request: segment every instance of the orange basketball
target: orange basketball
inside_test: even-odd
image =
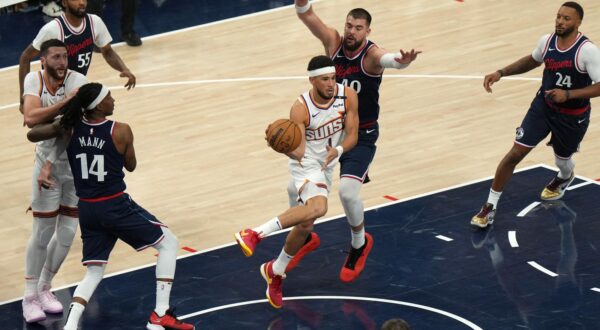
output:
[[[272,149],[280,153],[287,153],[293,151],[300,145],[302,139],[300,128],[295,123],[288,119],[278,119],[269,125],[266,134],[267,142]]]

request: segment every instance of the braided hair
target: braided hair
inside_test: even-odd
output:
[[[100,93],[102,85],[98,83],[89,83],[80,87],[76,95],[70,100],[60,109],[59,114],[63,115],[60,121],[60,126],[69,132],[75,125],[81,121],[85,114],[85,113],[93,111],[93,109],[89,110],[86,109],[96,98]]]

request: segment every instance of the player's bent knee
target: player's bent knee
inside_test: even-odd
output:
[[[174,250],[176,251],[179,247],[179,243],[178,239],[168,228],[164,227],[162,227],[162,229],[164,237],[159,244],[158,243],[155,247],[159,250],[164,248],[165,249]]]
[[[57,228],[56,234],[58,243],[65,247],[69,247],[71,246],[76,234],[77,227],[78,221],[62,221]]]
[[[47,247],[54,233],[55,229],[55,221],[37,220],[41,222],[39,222],[37,228],[37,232],[33,234],[36,235],[37,240],[37,244],[41,247]]]

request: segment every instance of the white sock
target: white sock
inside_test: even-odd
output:
[[[351,233],[352,239],[351,244],[353,248],[358,249],[364,245],[365,243],[365,231],[364,227],[359,231],[357,232],[351,229]]]
[[[282,249],[279,256],[278,257],[273,264],[273,272],[278,275],[283,275],[287,266],[294,256],[292,256],[286,253],[284,249]]]
[[[82,314],[85,308],[86,307],[81,304],[76,302],[71,302],[68,314],[67,321],[63,329],[66,330],[77,330],[78,325]]]
[[[498,202],[502,193],[503,192],[497,192],[492,189],[490,189],[490,191],[487,202],[493,205],[493,209],[496,209],[497,207]]]
[[[26,278],[25,282],[25,289],[24,296],[26,297],[37,296],[39,279],[37,278]]]
[[[574,160],[573,162],[572,158],[566,159],[555,156],[555,163],[559,169],[558,177],[562,179],[568,179],[572,175],[575,165]]]
[[[156,300],[156,306],[154,310],[157,314],[160,317],[164,316],[169,307],[170,294],[172,285],[172,281],[157,281]]]
[[[254,231],[258,233],[259,233],[260,238],[265,237],[274,232],[281,230],[282,228],[279,220],[278,217],[275,217],[263,224],[253,229]]]

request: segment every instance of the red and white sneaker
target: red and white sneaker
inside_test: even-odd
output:
[[[245,256],[249,257],[253,255],[254,250],[256,246],[261,240],[258,233],[250,229],[244,229],[234,235],[237,243],[241,249]]]
[[[286,268],[285,272],[287,273],[294,269],[305,256],[320,246],[320,238],[316,233],[312,232],[310,234],[310,240],[308,240],[296,254],[290,262]]]
[[[23,316],[27,323],[33,323],[45,320],[46,316],[37,297],[35,296],[28,297],[24,297],[22,302]]]
[[[365,233],[365,244],[361,248],[357,249],[352,247],[346,260],[340,272],[340,280],[344,282],[351,282],[357,279],[363,270],[365,266],[366,260],[372,248],[373,244],[373,239],[369,233]]]
[[[166,311],[165,316],[159,317],[155,311],[152,312],[146,327],[146,329],[151,330],[193,330],[195,329],[194,325],[185,323],[181,321],[174,315],[175,308]]]
[[[267,284],[266,296],[270,304],[275,308],[281,308],[283,303],[282,290],[282,282],[286,275],[276,275],[273,271],[273,267],[274,259],[268,262],[261,265],[260,270],[262,277],[266,280]]]
[[[59,314],[63,312],[63,307],[54,294],[50,291],[50,287],[45,287],[40,291],[38,293],[38,297],[42,308],[45,313],[54,314]]]

